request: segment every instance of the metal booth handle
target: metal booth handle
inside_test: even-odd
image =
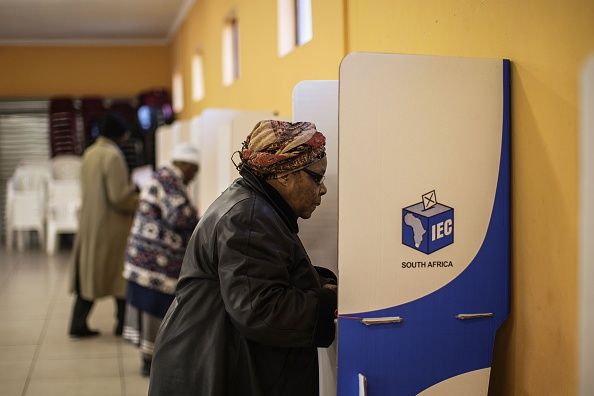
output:
[[[373,325],[384,324],[400,323],[404,320],[403,319],[402,317],[397,316],[395,317],[390,317],[368,318],[362,318],[360,322],[367,326]]]
[[[490,318],[495,316],[494,313],[476,313],[472,314],[460,313],[462,314],[457,314],[455,317],[460,320],[474,319],[483,318]]]

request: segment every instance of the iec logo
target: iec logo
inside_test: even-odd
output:
[[[402,217],[402,243],[412,248],[428,254],[430,254],[454,242],[454,209],[450,207],[437,203],[435,190],[422,195],[422,202],[407,207],[403,209]]]

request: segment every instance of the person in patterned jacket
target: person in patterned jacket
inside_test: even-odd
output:
[[[139,207],[136,212],[128,241],[123,276],[128,282],[126,316],[123,333],[124,338],[139,346],[142,360],[141,372],[145,377],[149,375],[155,338],[162,319],[174,298],[174,293],[188,241],[198,221],[197,211],[191,204],[185,188],[199,170],[198,151],[188,143],[175,147],[172,157],[172,164],[161,167],[154,172],[152,178],[141,190]]]

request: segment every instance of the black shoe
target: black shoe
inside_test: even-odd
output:
[[[150,376],[151,364],[151,360],[149,360],[143,359],[143,361],[141,371],[141,375],[145,377],[149,377]]]
[[[123,323],[119,322],[116,326],[114,330],[114,335],[118,336],[122,336],[123,332]]]
[[[70,330],[69,334],[71,338],[87,338],[94,337],[100,335],[100,331],[92,330],[88,328],[80,330]]]

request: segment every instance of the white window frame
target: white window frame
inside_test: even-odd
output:
[[[201,52],[196,51],[192,59],[192,98],[194,102],[198,102],[205,98],[204,76],[204,61]]]
[[[180,70],[176,70],[172,77],[172,103],[173,109],[175,113],[179,113],[183,111],[184,105],[183,76]]]
[[[239,23],[236,17],[233,16],[226,19],[223,27],[222,38],[222,54],[223,76],[223,86],[229,86],[239,79],[240,74],[239,59],[240,56],[239,51]]]
[[[282,57],[288,54],[297,47],[304,45],[313,39],[313,26],[312,7],[311,0],[277,0],[278,48],[278,56]]]

